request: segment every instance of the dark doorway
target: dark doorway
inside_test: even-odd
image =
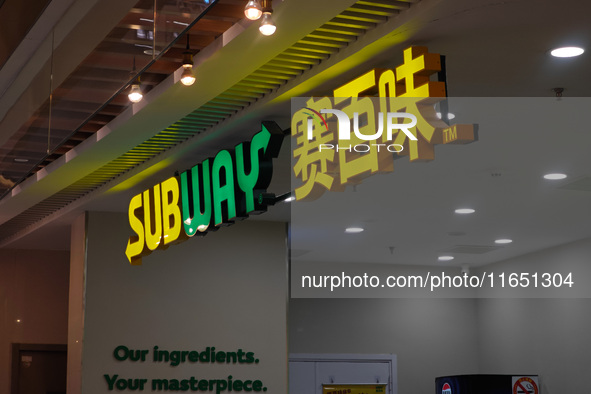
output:
[[[11,394],[66,394],[67,370],[67,345],[14,344],[12,344],[12,371]]]

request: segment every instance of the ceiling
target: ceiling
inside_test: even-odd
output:
[[[30,115],[19,128],[13,131],[7,121],[2,124],[7,133],[13,133],[0,150],[0,155],[3,181],[0,185],[0,198],[9,192],[12,185],[17,184],[48,165],[91,136],[122,113],[131,104],[127,96],[129,83],[140,75],[143,93],[147,93],[180,67],[187,44],[192,54],[198,53],[244,17],[242,1],[222,0],[210,6],[209,1],[158,1],[143,0],[137,2],[82,61],[58,84],[54,85],[53,74],[58,72],[55,57],[63,56],[63,52],[55,48],[50,57],[50,72],[48,79],[52,92]],[[51,48],[55,47],[54,36]]]
[[[588,128],[582,114],[591,103],[588,98],[460,98],[449,100],[450,111],[455,115],[452,124],[478,124],[478,141],[467,144],[437,145],[433,162],[410,162],[407,157],[394,160],[394,172],[374,175],[341,193],[325,193],[318,201],[291,203],[292,248],[297,250],[297,261],[361,262],[455,266],[479,266],[562,245],[591,236],[591,157],[588,153],[591,137],[580,130]],[[561,180],[547,180],[542,176],[549,173],[563,173],[569,176]],[[366,231],[356,234],[344,233],[347,227],[360,227]],[[454,213],[458,208],[470,208],[476,211],[471,214]],[[445,262],[438,261],[438,256],[452,256],[453,260]],[[496,244],[497,239],[512,239],[511,244]],[[540,116],[542,112],[552,116]]]
[[[126,107],[104,128],[65,155],[55,158],[49,169],[30,178],[16,194],[0,202],[1,227],[40,204],[62,200],[61,191],[88,181],[88,176],[109,165],[116,167],[125,155],[183,121],[199,119],[217,103],[228,104],[234,91],[242,101],[214,121],[192,126],[193,133],[151,159],[124,169],[115,179],[97,185],[27,226],[17,229],[19,236],[5,235],[3,247],[67,248],[69,220],[84,209],[125,211],[130,197],[179,170],[184,170],[221,147],[229,146],[255,132],[261,119],[275,119],[282,127],[290,127],[289,97],[327,94],[348,80],[373,67],[393,68],[402,63],[402,49],[414,43],[446,56],[449,96],[483,98],[455,102],[459,121],[480,124],[480,141],[464,146],[443,146],[436,148],[436,159],[430,163],[409,163],[407,159],[396,160],[394,173],[372,177],[345,194],[325,194],[317,203],[304,207],[294,203],[292,218],[293,228],[306,231],[294,234],[292,245],[302,259],[437,265],[436,257],[443,252],[457,257],[445,265],[484,264],[590,237],[587,181],[589,164],[585,150],[590,141],[582,118],[591,86],[586,75],[591,66],[589,51],[577,59],[558,59],[548,56],[549,48],[575,44],[590,49],[591,28],[586,19],[591,6],[577,1],[507,1],[424,0],[414,4],[378,0],[391,14],[369,21],[357,21],[357,28],[329,21],[355,3],[328,1],[321,7],[310,1],[286,0],[276,5],[277,35],[261,38],[254,24],[237,21],[196,56],[198,75],[208,76],[189,89],[179,86],[176,71],[157,82],[141,106]],[[279,194],[294,188],[288,181],[290,148],[286,143],[271,190]],[[527,125],[508,127],[494,111],[502,108],[513,117],[516,106],[524,110],[517,119]],[[289,204],[280,204],[257,219],[280,219],[289,214]],[[546,170],[568,172],[568,179],[551,184],[541,178]],[[465,203],[477,209],[475,214],[459,217],[452,210]],[[489,99],[485,97],[547,97],[543,102]],[[355,224],[367,228],[361,235],[344,234],[344,227]],[[567,129],[558,121],[563,113],[576,117]],[[501,247],[493,243],[500,236],[511,237],[514,243]],[[557,102],[552,88],[564,87],[564,99]],[[366,2],[359,1],[357,7],[377,7]],[[549,109],[537,113],[535,104]],[[328,31],[336,26],[344,31]]]
[[[0,44],[0,68],[5,65],[8,59],[17,48],[26,35],[45,10],[51,0],[38,0],[23,2],[16,0],[2,0],[0,3],[0,20],[4,21],[0,27],[0,36],[4,38]]]

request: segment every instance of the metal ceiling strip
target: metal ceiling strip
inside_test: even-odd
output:
[[[296,55],[290,55],[285,53],[287,52],[284,52],[276,57],[276,59],[280,61],[284,61],[294,63],[304,64],[310,66],[319,64],[321,59],[312,59],[304,58],[300,56]]]
[[[354,36],[355,39],[364,33],[365,29],[349,27],[337,24],[328,24],[322,25],[322,26],[315,30],[321,32],[335,33],[339,34],[344,35]]]
[[[149,158],[149,155],[138,153],[140,152],[133,152],[126,154],[122,159],[122,161],[132,162],[136,162],[145,158]]]
[[[303,51],[310,52],[317,52],[323,54],[333,54],[338,52],[342,46],[332,46],[320,45],[305,43],[297,42],[292,48]]]
[[[149,142],[146,142],[142,144],[142,148],[141,149],[145,150],[158,151],[162,151],[168,148],[166,147],[168,146],[162,144]]]
[[[217,114],[221,114],[224,118],[229,116],[238,111],[234,110],[230,110],[212,106],[207,105],[202,107],[207,112],[205,113]]]
[[[278,86],[274,83],[270,83],[260,82],[253,80],[249,77],[249,78],[244,79],[238,84],[234,86],[242,86],[250,88],[250,87],[264,89],[274,89]]]
[[[150,143],[146,141],[134,149],[133,151],[140,151],[149,150],[153,150],[156,148],[161,148],[160,145],[158,145],[150,144]]]
[[[363,5],[389,8],[393,9],[404,10],[409,8],[411,3],[418,2],[415,0],[409,0],[411,1],[403,0],[398,1],[394,0],[361,0],[354,4],[359,5]]]
[[[242,96],[246,98],[253,99],[258,99],[262,97],[263,97],[265,92],[256,92],[252,90],[246,90],[238,89],[235,87],[232,88],[227,90],[226,92],[230,93],[237,96]]]
[[[223,109],[234,112],[243,108],[244,108],[244,106],[235,104],[224,103],[217,101],[209,101],[206,105],[206,107],[211,108]]]
[[[364,12],[348,11],[351,10],[355,10],[355,8],[351,8],[339,15],[340,18],[357,22],[377,23],[381,23],[387,20],[388,16],[386,16],[375,14]]]
[[[238,100],[225,97],[217,96],[219,97],[215,99],[210,101],[209,104],[213,104],[226,105],[230,107],[238,108],[242,109],[247,102],[243,100]]]
[[[293,78],[293,75],[284,74],[280,74],[272,72],[264,71],[266,72],[255,72],[249,76],[249,80],[256,81],[271,83],[281,84]]]
[[[163,135],[178,136],[179,138],[183,137],[188,138],[186,137],[191,137],[194,133],[190,131],[175,125],[176,126],[172,126],[161,133]]]
[[[248,103],[251,101],[250,100],[241,96],[232,94],[230,92],[226,91],[218,96],[215,100],[229,100],[242,103]]]
[[[225,116],[213,113],[203,112],[205,111],[200,111],[184,118],[182,122],[178,123],[182,125],[187,125],[202,124],[209,125],[218,121],[225,118]]]
[[[281,59],[275,58],[267,64],[269,66],[282,67],[290,69],[296,69],[300,71],[300,72],[308,69],[312,66],[308,64],[301,64],[287,60],[288,59]]]
[[[264,96],[264,95],[269,93],[273,88],[274,87],[264,88],[260,87],[250,86],[241,81],[239,84],[234,85],[233,90],[234,91],[238,92],[251,93],[257,93],[261,95],[260,97]]]
[[[317,29],[310,34],[305,38],[309,39],[320,38],[320,39],[331,40],[341,42],[346,45],[356,40],[358,35],[353,34],[336,32],[327,30],[321,30]]]
[[[284,75],[288,76],[292,78],[301,74],[302,70],[285,67],[278,65],[273,65],[269,63],[255,71],[256,72],[252,74],[260,73],[276,73],[280,75]]]
[[[325,24],[330,26],[332,25],[341,27],[345,27],[355,29],[359,29],[368,30],[376,27],[376,23],[371,22],[367,22],[350,19],[343,17],[338,17],[332,19]]]
[[[322,60],[328,59],[330,57],[330,53],[321,53],[314,51],[303,50],[298,48],[291,48],[285,51],[282,55],[295,56],[299,57],[303,60],[311,59]]]
[[[306,45],[311,45],[326,48],[335,48],[337,52],[341,49],[347,45],[347,43],[339,40],[328,39],[322,38],[307,37],[299,41],[293,46]]]
[[[373,15],[380,15],[389,17],[395,14],[401,12],[397,9],[393,8],[389,8],[371,5],[355,4],[350,8],[346,11],[353,11],[361,13],[365,13]]]
[[[153,141],[157,141],[161,143],[167,143],[172,145],[183,141],[187,139],[185,136],[185,138],[181,138],[165,135],[159,135],[159,136],[152,139]]]

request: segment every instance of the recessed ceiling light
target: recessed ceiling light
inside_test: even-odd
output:
[[[568,176],[566,174],[560,173],[548,173],[550,174],[545,174],[543,177],[548,180],[559,180],[564,179]]]
[[[513,240],[509,239],[498,239],[494,241],[497,244],[508,244],[513,242]]]
[[[349,227],[344,231],[347,233],[353,234],[354,233],[359,233],[364,231],[364,229],[360,227]]]
[[[451,256],[446,255],[442,256],[439,256],[438,259],[440,261],[449,261],[454,259],[454,256]]]
[[[471,214],[475,212],[475,210],[471,208],[458,208],[460,209],[456,209],[454,212],[458,214]]]
[[[579,56],[584,53],[584,49],[583,49],[579,47],[560,47],[562,48],[558,48],[551,50],[550,54],[555,57],[563,57],[561,58],[570,57],[574,57]]]

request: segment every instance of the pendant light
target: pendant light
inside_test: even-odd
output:
[[[132,83],[130,91],[128,95],[129,100],[133,103],[137,103],[141,101],[143,97],[143,95],[140,88],[140,83],[139,76],[134,83]]]
[[[261,17],[263,13],[262,8],[258,0],[250,0],[246,5],[244,11],[246,17],[250,20],[257,20]]]
[[[189,41],[189,34],[187,34],[187,38],[186,49],[183,53],[183,63],[182,67],[184,69],[180,79],[182,84],[186,86],[190,86],[194,83],[196,79],[194,75],[192,70],[193,66],[193,55],[190,49]]]
[[[263,35],[268,36],[274,34],[276,30],[276,26],[272,19],[272,14],[273,10],[272,9],[271,0],[263,0],[263,6],[262,10],[263,14],[261,24],[259,30]]]
[[[129,100],[133,103],[137,103],[141,101],[143,97],[140,86],[141,86],[139,74],[136,79],[132,82],[130,90],[128,96]],[[135,57],[134,55],[133,60],[133,68],[131,72],[132,76],[136,74]]]
[[[273,21],[271,15],[271,13],[264,13],[262,18],[261,27],[260,25],[259,30],[264,36],[269,36],[275,33],[276,29],[276,26]]]

